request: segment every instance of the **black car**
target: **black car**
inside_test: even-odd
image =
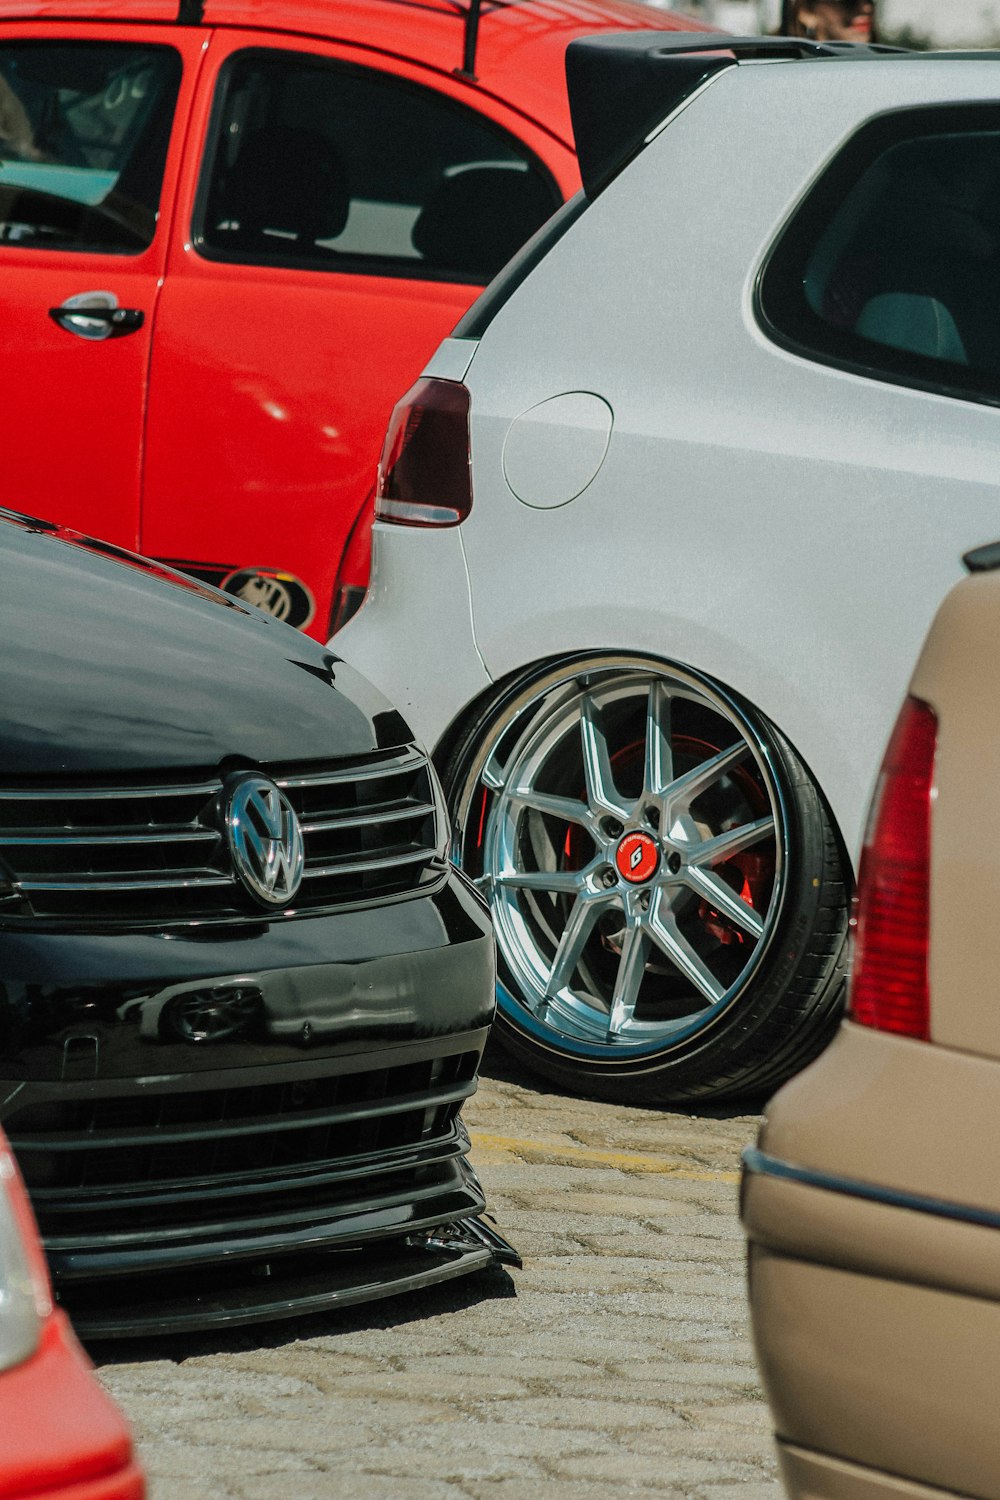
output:
[[[447,825],[434,772],[404,721],[366,681],[315,642],[228,596],[115,548],[0,510],[0,1117],[26,1177],[60,1297],[85,1336],[164,1332],[299,1313],[412,1288],[517,1257],[480,1216],[485,1206],[458,1111],[472,1091],[493,1011],[494,965],[489,918],[478,895],[446,859]]]

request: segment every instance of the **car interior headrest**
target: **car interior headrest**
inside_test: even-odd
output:
[[[259,129],[248,135],[227,177],[213,216],[217,224],[227,224],[227,236],[234,244],[271,243],[278,249],[283,239],[300,247],[340,235],[346,224],[350,207],[346,168],[336,147],[321,133],[292,126],[273,129]]]
[[[944,304],[933,296],[894,292],[878,294],[866,303],[853,330],[861,336],[894,348],[964,365],[968,363],[967,354],[953,315]]]
[[[517,164],[468,167],[443,178],[419,214],[412,230],[412,245],[430,266],[488,281],[560,205],[552,188],[536,173]]]

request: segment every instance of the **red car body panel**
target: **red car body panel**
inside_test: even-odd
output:
[[[63,1312],[56,1310],[47,1321],[38,1352],[27,1363],[0,1376],[0,1500],[90,1500],[141,1500],[145,1493],[143,1476],[133,1457],[129,1429],[108,1396],[104,1393]]]
[[[31,1276],[42,1323],[38,1345],[26,1360],[0,1372],[0,1500],[145,1500],[145,1480],[135,1459],[128,1425],[100,1384],[63,1311],[52,1307],[47,1268],[27,1194],[15,1167],[5,1138],[0,1131],[0,1156],[5,1170],[0,1175],[0,1194],[13,1214]]]
[[[23,512],[67,520],[81,530],[134,549],[139,538],[142,441],[155,305],[165,266],[167,234],[162,221],[150,248],[137,255],[39,250],[7,241],[0,244],[1,298],[5,350],[18,352],[0,362],[0,405],[4,412],[4,500]],[[145,320],[139,332],[98,345],[68,336],[49,316],[49,310],[74,294],[111,288],[122,306],[142,308]],[[178,104],[178,116],[190,109],[200,45],[190,33],[176,37],[186,64]],[[175,194],[182,146],[175,132],[165,167],[161,205],[169,204]],[[93,26],[59,26],[59,36],[69,41],[92,39]],[[15,28],[18,39],[45,39],[51,29],[26,23]],[[162,29],[138,28],[132,33],[137,41],[163,42]],[[0,41],[14,29],[0,24]]]
[[[5,503],[177,562],[218,583],[238,569],[301,580],[312,609],[302,623],[321,639],[328,635],[334,584],[348,539],[371,495],[381,440],[394,403],[477,294],[480,284],[407,274],[398,266],[387,275],[211,258],[195,242],[202,164],[222,72],[233,55],[259,48],[364,68],[443,98],[479,117],[531,154],[563,199],[579,188],[564,80],[565,47],[573,37],[599,30],[691,28],[698,24],[622,0],[534,0],[482,10],[474,80],[461,76],[464,18],[445,0],[413,6],[397,0],[368,0],[337,6],[315,0],[206,0],[202,26],[176,26],[176,0],[81,1],[8,0],[2,7],[0,42],[48,37],[154,42],[179,50],[183,71],[153,241],[141,254],[109,254],[0,243],[0,308],[17,361],[6,361],[0,388],[5,414]],[[47,313],[69,295],[104,289],[145,316],[140,331],[93,344],[70,336]],[[352,549],[349,583],[363,582],[368,560],[363,544]],[[362,544],[369,522],[363,518],[355,533]]]

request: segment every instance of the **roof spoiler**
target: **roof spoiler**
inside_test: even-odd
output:
[[[723,35],[713,33],[640,31],[585,37],[569,43],[566,55],[566,73],[576,147],[584,189],[589,200],[595,198],[645,144],[651,132],[710,75],[745,59],[853,58],[899,52],[903,49],[847,43],[822,43],[802,38]]]

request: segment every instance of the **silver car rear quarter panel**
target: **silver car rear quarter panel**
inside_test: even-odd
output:
[[[996,529],[996,409],[875,381],[796,356],[772,343],[756,322],[752,299],[759,268],[792,210],[838,149],[872,115],[913,104],[987,97],[996,90],[994,64],[913,62],[850,67],[773,63],[731,67],[707,85],[562,237],[486,328],[465,378],[472,395],[474,510],[460,530],[469,568],[475,637],[489,676],[499,678],[530,661],[582,649],[649,652],[694,666],[746,695],[787,733],[828,797],[849,850],[856,852],[876,766],[905,680],[935,607],[959,575],[962,549]],[[537,404],[570,391],[591,391],[611,406],[615,423],[606,460],[593,482],[570,504],[544,512],[523,506],[504,483],[503,449],[512,421]],[[454,711],[454,694],[422,673],[421,730],[436,741]],[[417,615],[397,599],[387,605],[409,632]],[[463,597],[444,603],[466,634]]]
[[[393,694],[406,718],[426,744],[435,745],[455,717],[491,683],[474,638],[468,577],[459,527],[421,529],[376,523],[373,529],[372,570],[368,595],[359,613],[333,639],[330,647],[359,670],[368,672],[386,693]],[[498,567],[498,587],[506,588]]]

